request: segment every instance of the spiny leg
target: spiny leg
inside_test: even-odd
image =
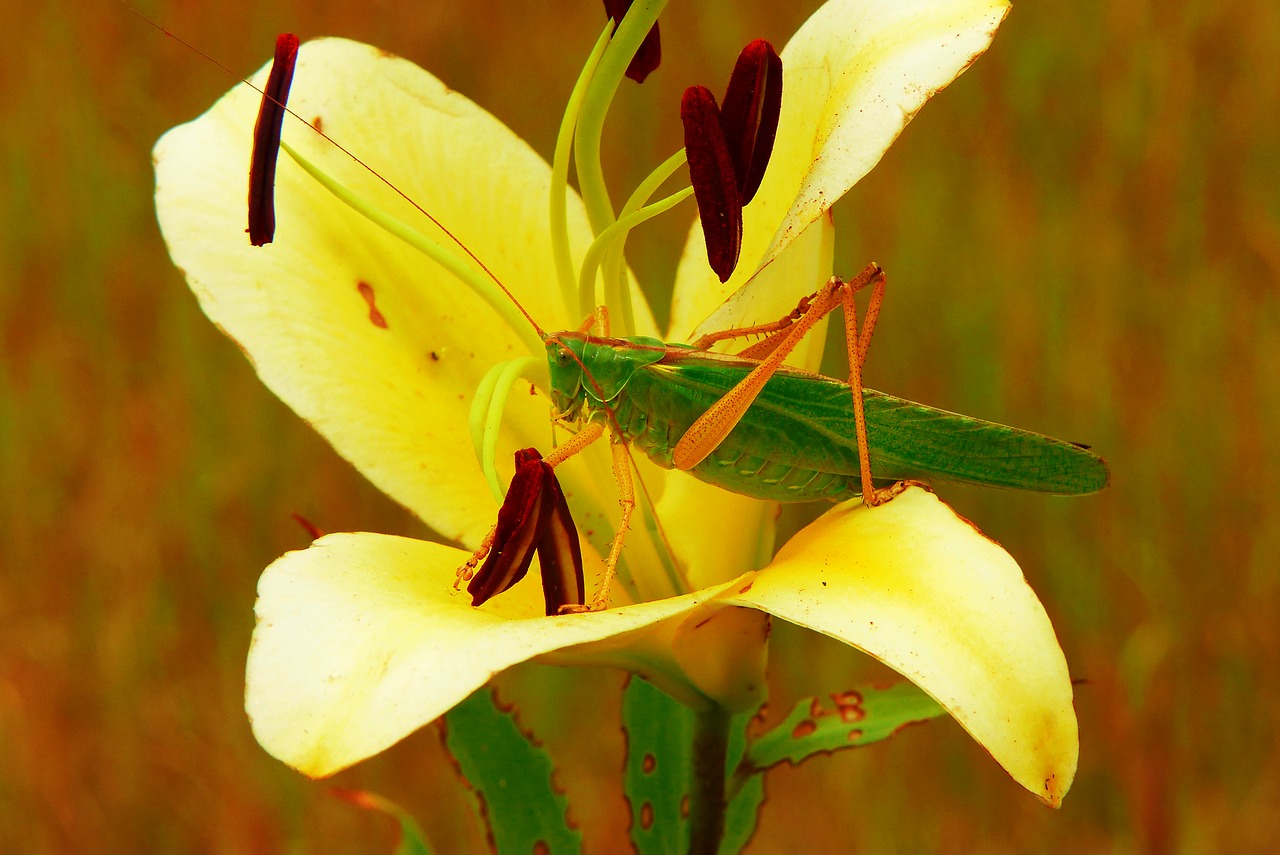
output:
[[[872,263],[850,283],[834,277],[813,295],[800,304],[806,308],[799,318],[791,321],[789,316],[772,325],[781,328],[752,350],[768,350],[748,375],[704,412],[683,435],[673,450],[672,461],[676,469],[689,470],[696,466],[722,442],[740,421],[770,379],[803,338],[817,322],[845,300],[845,293],[851,297],[881,274],[880,268]]]
[[[878,264],[870,263],[860,273],[846,284],[837,277],[833,277],[813,293],[801,298],[796,308],[776,321],[709,333],[692,342],[695,348],[706,349],[721,341],[759,335],[767,337],[735,354],[748,359],[764,359],[785,340],[789,328],[804,316],[823,293],[843,284],[857,293],[882,272]],[[825,311],[829,312],[833,305]]]
[[[893,486],[877,493],[875,488],[871,468],[868,436],[864,404],[862,380],[862,368],[870,345],[870,341],[884,297],[886,283],[883,271],[877,268],[872,280],[874,284],[871,298],[861,331],[858,330],[856,302],[854,301],[855,289],[846,288],[843,295],[846,341],[850,371],[849,382],[852,394],[858,447],[863,501],[869,506],[876,506],[892,498],[896,493]]]
[[[776,334],[783,337],[768,355],[742,380],[704,412],[685,432],[673,450],[672,461],[675,467],[682,470],[692,469],[717,447],[739,422],[770,378],[813,325],[839,303],[838,294],[844,283],[834,276],[812,299],[807,311],[798,319]]]
[[[613,537],[605,566],[605,570],[597,592],[589,605],[583,606],[565,606],[561,608],[561,613],[570,613],[602,610],[607,607],[610,589],[617,572],[617,566],[636,502],[630,459],[625,445],[621,442],[616,441],[611,444],[613,470],[619,493],[619,504],[621,508],[621,516]]]
[[[610,320],[608,306],[600,305],[589,315],[585,319],[576,331],[581,334],[590,335],[594,329],[597,335],[608,336],[610,328]]]
[[[690,469],[699,463],[718,446],[739,422],[766,384],[803,337],[820,319],[839,305],[844,307],[847,355],[850,367],[850,382],[859,455],[860,476],[864,503],[874,506],[889,500],[901,490],[897,485],[880,491],[875,490],[872,474],[862,386],[862,370],[884,297],[886,282],[882,268],[873,263],[862,270],[857,277],[846,283],[835,276],[814,294],[803,299],[795,311],[773,323],[712,334],[699,339],[699,345],[750,334],[769,333],[767,338],[742,352],[744,357],[760,359],[759,364],[740,382],[707,410],[686,432],[673,451],[673,462],[678,469]],[[862,330],[858,329],[855,295],[869,284],[874,287]]]
[[[770,339],[774,338],[773,334],[788,328],[807,312],[812,302],[821,290],[802,298],[796,308],[781,318],[772,322],[718,331],[701,336],[692,345],[697,349],[705,350],[721,341],[756,335],[770,335]]]

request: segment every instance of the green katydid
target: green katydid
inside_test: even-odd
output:
[[[555,467],[608,431],[613,441],[623,512],[607,562],[605,579],[590,608],[603,608],[634,503],[624,448],[635,446],[659,466],[684,470],[710,484],[751,497],[783,502],[861,498],[870,505],[889,500],[903,482],[944,480],[1065,495],[1081,495],[1104,489],[1109,479],[1105,462],[1085,447],[1039,434],[925,406],[861,387],[861,371],[884,292],[884,272],[874,263],[849,283],[835,277],[788,316],[775,323],[709,335],[692,345],[641,337],[615,338],[578,331],[545,335],[552,397],[558,422],[584,424],[571,441],[546,458]],[[845,311],[850,381],[842,381],[785,366],[783,361],[813,325],[839,304]],[[766,333],[766,338],[736,356],[706,350],[717,340]],[[858,332],[853,296],[867,285],[874,291],[863,327]]]
[[[874,264],[849,284],[833,278],[807,305],[797,320],[741,355],[725,355],[682,343],[666,343],[647,337],[615,339],[574,332],[547,337],[552,398],[561,419],[605,423],[616,440],[640,449],[661,467],[685,470],[708,483],[749,496],[776,501],[842,500],[862,495],[874,503],[879,490],[901,480],[941,480],[1068,495],[1092,493],[1107,485],[1105,462],[1084,447],[1038,434],[924,406],[845,382],[780,365],[799,339],[834,301],[818,302],[825,295],[841,300],[870,283],[882,294],[883,272]],[[875,298],[862,335],[849,341],[851,375],[859,380],[878,302]]]

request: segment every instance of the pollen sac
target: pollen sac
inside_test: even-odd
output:
[[[721,109],[721,120],[727,144],[732,158],[739,191],[744,205],[751,201],[759,187],[770,158],[777,130],[782,96],[782,61],[769,41],[758,38],[743,49],[734,68]]]
[[[248,211],[248,232],[252,246],[262,246],[274,240],[275,221],[274,192],[276,168],[287,101],[296,64],[299,41],[295,35],[286,33],[278,36],[271,70],[265,87],[254,131],[249,180]]]
[[[659,26],[655,23],[645,38],[628,66],[626,76],[638,83],[643,83],[649,74],[659,67],[661,59],[661,50]],[[633,0],[604,0],[605,9],[608,17],[620,24],[632,4]]]
[[[711,268],[723,283],[732,275],[740,254],[743,228],[742,215],[743,204],[732,156],[722,127],[720,111],[713,94],[706,87],[694,86],[686,90],[682,99],[681,112],[688,165]]]
[[[738,58],[721,108],[709,90],[699,86],[687,89],[682,100],[681,113],[690,173],[711,267],[723,283],[731,276],[739,259],[742,237],[742,210],[758,190],[770,158],[778,125],[782,92],[782,61],[769,42],[759,39],[747,45]]]
[[[564,606],[584,604],[585,595],[580,544],[568,506],[553,469],[535,448],[517,450],[515,457],[516,470],[499,513],[491,551],[467,587],[475,607],[513,586],[526,575],[534,554],[538,554],[541,566],[546,615],[556,615]]]

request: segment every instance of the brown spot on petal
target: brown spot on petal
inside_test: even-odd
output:
[[[795,726],[791,734],[791,739],[798,739],[806,737],[813,734],[818,729],[816,724],[813,720],[806,719]]]
[[[537,840],[534,844],[532,850],[533,855],[550,855],[551,851],[550,844],[543,840]]]
[[[318,132],[323,133],[323,123],[321,115],[316,115],[311,121],[311,127]]]
[[[642,759],[642,770],[643,774],[648,775],[653,774],[657,767],[657,761],[655,756],[651,753],[646,752]]]
[[[376,306],[376,296],[373,287],[368,282],[361,281],[357,283],[357,289],[368,305],[369,309],[369,319],[373,325],[383,329],[388,329],[388,324],[385,318]]]
[[[639,823],[641,828],[646,831],[651,829],[655,820],[655,812],[651,802],[646,801],[642,804],[640,812]]]
[[[851,742],[856,741],[862,738],[864,734],[863,730],[855,728],[850,730],[847,735],[847,740]]]

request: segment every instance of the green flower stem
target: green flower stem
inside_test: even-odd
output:
[[[568,173],[574,130],[577,125],[586,91],[613,33],[614,24],[611,18],[588,57],[569,97],[559,130],[552,164],[549,223],[553,254],[565,309],[570,311],[574,304],[573,295],[576,284],[568,238],[567,215]]]
[[[731,714],[723,707],[715,703],[708,708],[695,711],[692,744],[692,775],[690,799],[690,855],[717,855],[724,831],[726,805],[726,775],[727,751]]]
[[[501,284],[475,268],[460,256],[426,235],[386,212],[374,206],[321,170],[282,140],[281,148],[305,171],[336,197],[372,222],[426,255],[454,275],[489,305],[522,340],[533,357],[545,356],[545,348],[540,332],[529,318],[520,310],[512,297]]]
[[[668,0],[638,0],[631,7],[618,27],[589,85],[575,134],[576,161],[580,189],[593,230],[597,235],[614,222],[614,215],[604,176],[600,152],[604,122],[610,105],[632,58],[664,8]]]

